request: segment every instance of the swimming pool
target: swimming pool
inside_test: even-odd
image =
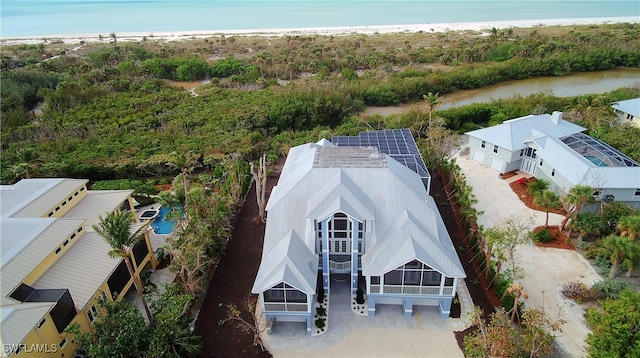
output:
[[[156,234],[169,234],[173,232],[174,226],[172,220],[165,220],[165,215],[171,210],[166,207],[161,207],[158,216],[153,220],[151,224]]]
[[[592,155],[584,155],[584,157],[590,161],[595,165],[598,167],[608,167],[609,165],[602,160],[596,156]]]

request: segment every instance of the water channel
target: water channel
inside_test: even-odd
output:
[[[577,73],[559,77],[549,76],[509,81],[472,90],[461,90],[448,94],[440,96],[440,103],[437,108],[439,110],[457,107],[478,102],[489,102],[493,99],[511,98],[517,95],[526,96],[538,93],[549,93],[559,97],[567,97],[588,94],[597,94],[611,91],[623,87],[640,86],[640,68],[616,68],[609,70]],[[427,110],[426,106],[423,101],[407,103],[396,106],[378,107],[370,106],[361,114],[366,115],[379,114],[385,116],[406,112],[416,108]]]

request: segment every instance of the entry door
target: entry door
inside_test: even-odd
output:
[[[521,169],[524,171],[533,175],[535,175],[536,168],[537,168],[534,161],[523,159],[522,165]]]

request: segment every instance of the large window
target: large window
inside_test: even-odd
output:
[[[525,156],[529,157],[533,159],[536,159],[537,155],[537,150],[532,148],[528,147],[525,152]]]
[[[344,213],[335,213],[332,218],[328,220],[327,226],[328,232],[328,250],[330,254],[350,254],[352,250],[352,237],[353,225],[351,220]],[[361,255],[363,252],[363,237],[364,227],[363,223],[358,222],[358,251]],[[318,253],[322,253],[322,225],[319,221],[317,224],[317,243],[316,248]]]
[[[396,269],[389,272],[384,275],[384,285],[424,286],[440,286],[441,280],[441,274],[428,266],[417,260],[414,260]]]
[[[274,303],[272,302],[281,303],[307,303],[307,294],[285,283],[281,283],[264,292],[263,296],[265,302]]]

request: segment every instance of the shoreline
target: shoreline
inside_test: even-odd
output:
[[[627,17],[611,17],[556,19],[522,20],[513,20],[486,22],[433,23],[402,25],[356,26],[333,27],[297,28],[267,29],[211,30],[167,32],[131,32],[115,33],[119,42],[133,42],[147,40],[170,42],[226,36],[261,37],[303,36],[319,35],[324,36],[337,36],[427,32],[432,33],[489,30],[493,28],[501,29],[508,28],[529,28],[543,26],[597,25],[619,23],[640,23],[640,17],[634,16]],[[36,44],[54,41],[61,41],[65,44],[78,44],[82,42],[97,43],[111,40],[109,34],[90,33],[84,34],[31,36],[5,38],[0,39],[1,45],[26,44]]]

